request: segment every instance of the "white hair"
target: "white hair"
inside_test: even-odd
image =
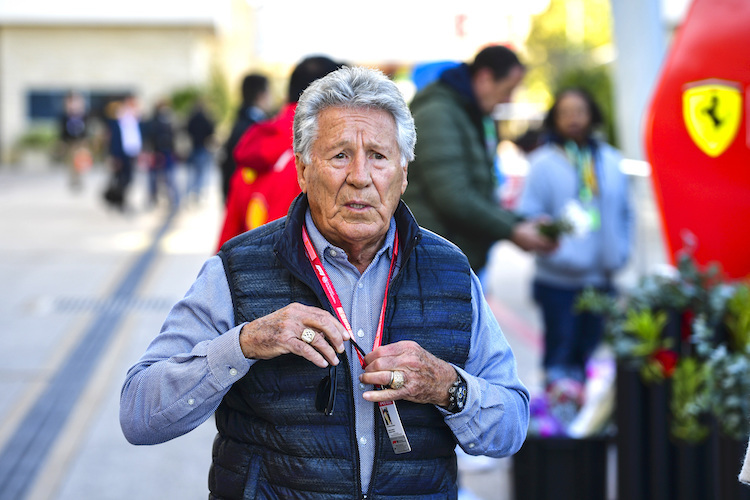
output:
[[[318,118],[321,111],[333,107],[380,109],[386,111],[394,118],[397,130],[397,142],[400,154],[401,164],[405,165],[414,159],[414,149],[416,141],[416,132],[413,117],[398,87],[379,70],[362,67],[343,67],[311,83],[300,97],[295,113],[293,131],[293,148],[295,153],[300,155],[304,163],[310,163],[312,146],[318,134]]]

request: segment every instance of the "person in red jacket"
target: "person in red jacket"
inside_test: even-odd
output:
[[[300,193],[292,148],[292,130],[294,114],[299,97],[310,83],[342,66],[327,57],[315,56],[306,58],[297,65],[291,75],[287,99],[288,104],[272,119],[258,123],[243,134],[234,150],[234,157],[237,167],[231,179],[225,217],[218,244],[217,249],[234,236],[286,215],[291,201]]]

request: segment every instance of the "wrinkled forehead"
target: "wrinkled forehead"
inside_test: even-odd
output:
[[[384,147],[398,147],[396,122],[393,116],[387,111],[379,108],[369,107],[343,107],[339,106],[325,108],[318,115],[318,128],[315,138],[315,144],[323,142],[328,144],[357,141],[363,141],[369,143],[378,144]]]

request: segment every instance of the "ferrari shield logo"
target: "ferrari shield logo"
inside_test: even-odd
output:
[[[683,116],[688,133],[696,145],[706,154],[711,157],[717,157],[725,151],[735,138],[741,121],[742,109],[742,95],[739,89],[730,82],[713,82],[692,86],[686,89],[683,94]]]

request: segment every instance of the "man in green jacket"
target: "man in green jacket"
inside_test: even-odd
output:
[[[525,69],[514,52],[504,46],[491,46],[480,51],[471,64],[462,64],[444,71],[438,79],[417,94],[410,105],[417,129],[416,159],[409,165],[409,185],[403,197],[421,225],[449,239],[463,250],[476,272],[485,266],[489,249],[496,240],[508,239],[524,250],[545,252],[554,249],[555,243],[538,232],[537,221],[526,221],[509,211],[502,209],[495,195],[496,182],[494,169],[498,140],[497,129],[490,115],[497,104],[509,102],[512,92],[524,77]]]

